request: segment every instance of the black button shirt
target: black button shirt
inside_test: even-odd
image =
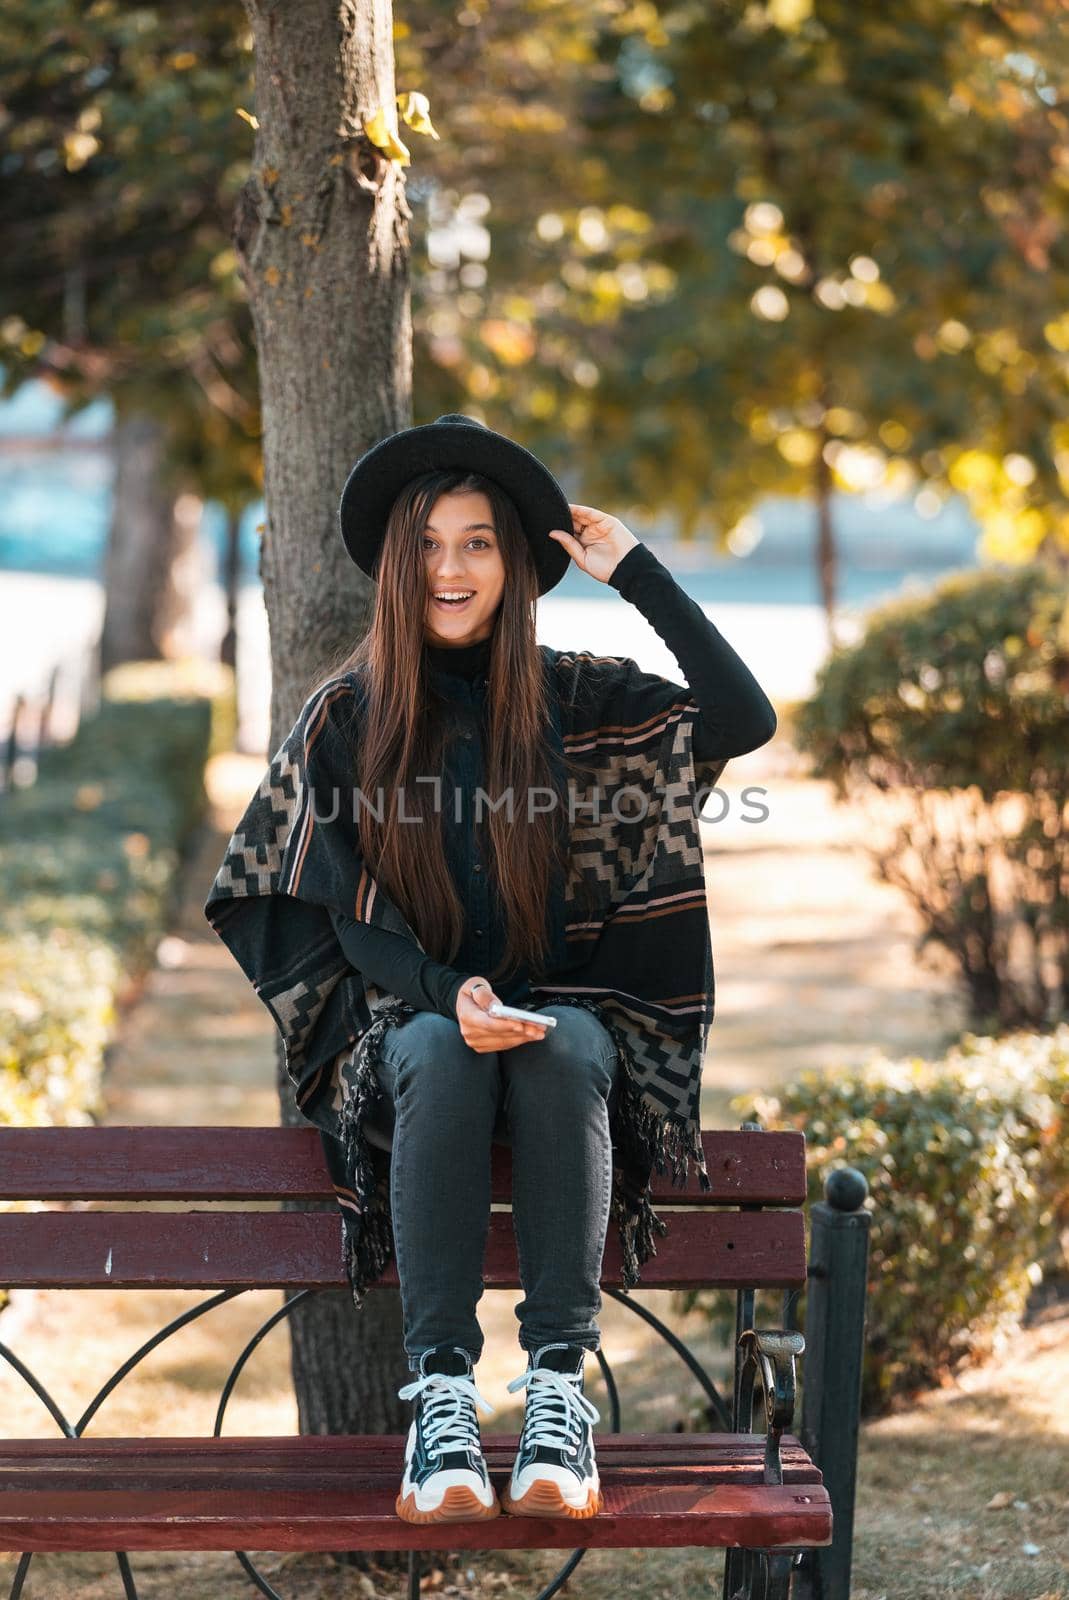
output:
[[[476,792],[486,787],[484,740],[490,638],[465,647],[428,646],[427,656],[435,689],[449,700],[456,717],[457,735],[447,746],[443,766],[441,795],[445,855],[466,913],[462,941],[453,966],[470,974],[488,975],[503,954],[508,930],[505,909],[494,891],[484,852],[488,843],[488,807],[494,796],[480,800],[480,822],[476,821]],[[514,967],[508,975],[494,982],[495,993],[506,1003],[521,1004],[532,998],[526,968]]]
[[[405,998],[421,1009],[432,1009],[454,1019],[457,992],[468,976],[488,976],[505,951],[507,917],[495,891],[485,858],[487,802],[482,802],[483,822],[476,828],[475,791],[485,787],[484,732],[490,638],[463,647],[427,646],[427,656],[433,686],[448,701],[455,731],[445,750],[440,791],[445,857],[465,911],[461,945],[451,966],[421,953],[402,936],[362,924],[337,912],[331,918],[350,963],[379,987]],[[523,1005],[533,1001],[527,968],[521,964],[499,979],[490,978],[497,996],[507,1003]],[[563,899],[553,905],[553,915],[563,937]]]

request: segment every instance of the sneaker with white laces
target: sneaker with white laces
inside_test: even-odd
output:
[[[501,1501],[505,1510],[515,1515],[589,1518],[601,1509],[602,1500],[591,1425],[600,1419],[600,1413],[583,1392],[585,1347],[553,1342],[528,1355],[528,1371],[508,1384],[509,1393],[526,1387],[525,1418],[510,1481]]]
[[[399,1398],[415,1400],[415,1412],[406,1438],[404,1475],[394,1508],[401,1519],[419,1524],[489,1519],[500,1514],[500,1503],[490,1479],[481,1447],[476,1406],[491,1414],[494,1409],[476,1389],[470,1355],[461,1347],[438,1346],[421,1354],[418,1376],[398,1391]]]

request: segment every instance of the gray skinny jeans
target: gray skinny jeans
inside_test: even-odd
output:
[[[368,1111],[364,1128],[370,1141],[391,1150],[390,1190],[395,1252],[402,1295],[405,1353],[414,1372],[422,1353],[439,1344],[459,1344],[477,1362],[484,1343],[475,1308],[485,1288],[482,1273],[490,1212],[490,1152],[494,1140],[513,1147],[513,1224],[525,1298],[516,1308],[521,1348],[530,1351],[556,1340],[599,1348],[600,1275],[609,1215],[612,1168],[610,1117],[616,1090],[616,1048],[608,1031],[592,1013],[571,1005],[539,1006],[560,1020],[545,1036],[499,1052],[477,1052],[464,1043],[458,1023],[435,1012],[419,1012],[385,1032],[377,1072],[381,1092]]]

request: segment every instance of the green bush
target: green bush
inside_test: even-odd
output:
[[[953,574],[924,596],[897,598],[869,614],[861,641],[833,652],[820,673],[814,697],[798,709],[793,731],[797,747],[811,759],[813,775],[831,781],[840,797],[866,806],[877,869],[911,898],[926,926],[922,942],[940,945],[954,957],[967,989],[976,1031],[1001,1032],[1026,1025],[1042,1029],[1069,1012],[1069,900],[1063,890],[1069,871],[1069,603],[1064,578],[1037,564],[1026,568]]]
[[[85,934],[63,929],[50,939],[29,931],[20,937],[0,936],[0,1125],[67,1125],[88,1123],[103,1110],[100,1097],[102,1057],[115,1020],[115,995],[123,974],[116,950]]]
[[[807,1071],[774,1096],[739,1095],[731,1103],[741,1118],[755,1114],[766,1128],[800,1128],[806,1135],[809,1203],[822,1199],[826,1176],[836,1166],[856,1166],[867,1178],[872,1219],[862,1406],[868,1414],[886,1409],[893,1399],[937,1383],[966,1363],[996,1350],[1018,1327],[1030,1292],[1046,1271],[1064,1268],[1059,1231],[1069,1226],[1069,1024],[1049,1034],[1022,1033],[995,1040],[969,1034],[941,1061],[875,1059],[859,1069],[832,1074]],[[690,1298],[719,1319],[726,1310],[724,1301],[700,1295]]]
[[[987,800],[1002,792],[1029,790],[1038,768],[1051,778],[1069,779],[1069,640],[1066,630],[1067,593],[1064,578],[1038,564],[1020,568],[952,573],[923,594],[895,598],[867,613],[863,637],[853,646],[836,648],[822,667],[813,697],[799,708],[795,736],[814,761],[816,775],[833,780],[841,796],[849,794],[853,780],[882,787],[978,788]]]
[[[84,1123],[100,1110],[100,1074],[120,988],[148,970],[169,918],[183,847],[203,812],[205,760],[233,728],[233,677],[229,669],[193,669],[186,663],[136,663],[116,670],[104,679],[100,711],[84,721],[69,745],[43,752],[37,782],[0,799],[0,869],[6,889],[0,909],[0,1123]]]

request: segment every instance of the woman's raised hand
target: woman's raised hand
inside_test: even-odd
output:
[[[457,994],[456,1005],[457,1019],[464,1042],[479,1054],[511,1048],[533,1039],[543,1039],[547,1031],[546,1026],[487,1015],[487,1008],[497,997],[486,979],[474,977],[463,984]]]
[[[592,507],[569,503],[574,531],[552,530],[549,536],[565,546],[578,566],[589,575],[602,582],[606,582],[623,556],[640,541],[618,518]]]

